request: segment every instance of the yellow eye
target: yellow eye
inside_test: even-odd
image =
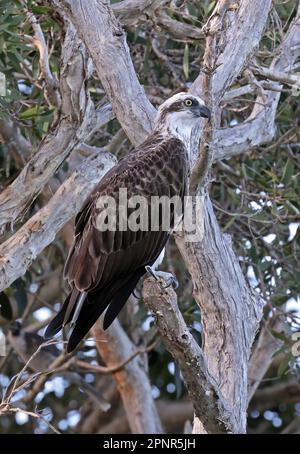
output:
[[[185,104],[187,107],[191,107],[193,105],[193,101],[191,99],[187,99],[185,100]]]

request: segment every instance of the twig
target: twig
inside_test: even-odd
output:
[[[256,65],[251,65],[250,68],[253,72],[253,73],[269,80],[271,80],[285,84],[293,86],[297,86],[300,91],[300,76],[283,72],[284,71],[279,71],[275,69],[268,68]]]
[[[138,355],[150,352],[156,345],[158,341],[159,340],[156,340],[148,346],[143,348],[139,348],[131,355],[126,359],[116,366],[110,367],[101,366],[87,363],[87,362],[79,360],[75,360],[77,366],[82,368],[91,370],[98,373],[105,374],[111,374],[117,372],[125,366],[134,359]]]
[[[28,403],[32,401],[41,389],[47,380],[49,376],[63,371],[67,370],[70,365],[74,362],[74,357],[70,358],[68,361],[64,362],[67,356],[63,353],[53,361],[49,367],[49,370],[46,372],[42,372],[39,377],[35,382],[33,386],[27,393],[21,401],[24,403]],[[63,365],[59,367],[62,363]]]

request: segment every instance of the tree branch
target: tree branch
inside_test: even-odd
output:
[[[114,165],[116,161],[114,157],[107,153],[92,156],[84,161],[60,187],[46,206],[45,206],[33,216],[10,238],[0,246],[0,289],[2,290],[6,288],[16,279],[24,274],[31,263],[43,249],[53,241],[57,233],[74,215],[81,207],[85,199],[104,174]]]
[[[156,14],[158,10],[163,8],[169,4],[171,0],[125,0],[111,5],[111,9],[119,20],[123,23],[131,26],[136,24],[142,20],[144,15],[146,20],[150,16]]]
[[[215,160],[219,160],[225,158],[235,156],[272,140],[275,134],[275,117],[280,97],[280,93],[281,85],[278,83],[273,87],[278,89],[278,92],[270,91],[265,91],[265,99],[258,97],[251,114],[247,120],[241,124],[231,128],[219,129],[215,131],[214,141],[216,145]],[[285,35],[273,61],[269,69],[272,73],[277,72],[289,74],[290,70],[300,53],[300,6],[299,4],[296,16],[291,23],[289,28]],[[251,1],[251,8],[255,3]],[[254,17],[250,23],[254,23]],[[258,8],[257,12],[261,12]]]
[[[293,403],[299,402],[300,398],[300,383],[297,378],[293,378],[286,382],[276,384],[257,390],[252,399],[250,404],[250,408],[259,410],[270,409],[277,405],[284,403],[288,404]]]
[[[86,136],[97,126],[94,108],[89,96],[85,89],[86,78],[88,73],[86,51],[79,40],[73,27],[68,25],[62,52],[62,61],[60,87],[62,98],[62,105],[60,118],[58,123],[42,141],[38,150],[11,185],[0,194],[0,229],[6,225],[11,224],[22,216],[50,178],[76,145],[85,140]],[[102,118],[105,123],[109,117],[107,107]]]
[[[196,213],[198,223],[197,227],[199,240],[194,242],[185,241],[184,235],[175,235],[176,242],[190,273],[193,283],[193,292],[195,299],[200,306],[204,340],[203,349],[210,375],[213,376],[232,413],[231,419],[235,422],[233,433],[244,432],[246,427],[247,389],[247,367],[252,344],[262,315],[262,308],[263,304],[258,295],[254,293],[245,280],[237,259],[234,254],[229,236],[222,234],[216,220],[208,195],[202,197],[202,202]]]
[[[113,373],[119,391],[121,395],[131,430],[134,433],[162,433],[163,431],[156,407],[152,397],[151,386],[146,372],[139,361],[137,356],[131,362],[125,365],[122,369],[118,370]],[[116,320],[107,331],[103,331],[98,321],[91,330],[94,337],[99,354],[109,368],[113,368],[123,362],[135,352],[136,348],[127,335],[118,321]]]
[[[153,278],[149,278],[144,281],[143,290],[143,299],[154,316],[161,335],[168,350],[172,355],[179,367],[195,410],[195,414],[201,421],[205,430],[209,433],[226,433],[234,430],[235,424],[232,423],[229,411],[226,407],[226,403],[212,375],[210,375],[201,349],[189,331],[182,316],[177,304],[177,296],[175,292],[171,287],[162,289],[162,285],[167,285],[163,280],[157,281]]]
[[[255,74],[267,79],[278,82],[284,84],[293,85],[291,86],[296,85],[300,88],[300,76],[274,70],[260,66],[255,65],[251,65],[250,68],[253,72]]]
[[[247,59],[252,55],[253,51],[258,45],[267,20],[268,14],[272,4],[272,0],[267,0],[262,3],[260,0],[254,0],[249,3],[248,0],[241,0],[239,7],[235,14],[235,16],[226,32],[227,42],[216,63],[216,69],[213,79],[213,88],[216,103],[219,103],[228,87],[232,84],[243,68]],[[233,6],[233,2],[226,2],[222,0],[215,6],[216,14],[214,20],[218,29],[219,23],[226,6]],[[200,74],[193,84],[192,90],[199,93],[201,85],[202,74]]]
[[[48,51],[43,32],[35,16],[32,12],[27,12],[27,18],[32,26],[34,33],[33,43],[37,48],[39,52],[40,56],[40,66],[42,74],[46,84],[46,89],[49,99],[50,103],[57,107],[59,107],[61,103],[60,95],[58,89],[58,81],[51,72],[49,64],[49,58]]]

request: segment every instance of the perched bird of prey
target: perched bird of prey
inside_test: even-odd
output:
[[[38,335],[37,333],[29,332],[24,329],[20,320],[16,320],[11,323],[8,335],[8,339],[10,344],[20,358],[25,364],[30,360],[28,366],[30,370],[37,373],[42,372],[48,372],[51,365],[60,355],[61,353],[55,345],[43,345],[38,352],[38,348],[45,342],[42,336]],[[108,411],[111,405],[101,396],[99,391],[85,381],[73,367],[73,370],[64,371],[63,374],[71,383],[80,387],[97,405],[103,411]]]
[[[75,237],[65,265],[64,276],[68,281],[72,289],[60,311],[50,323],[44,337],[49,338],[59,332],[63,326],[71,322],[72,331],[68,343],[68,352],[72,351],[105,310],[103,328],[107,329],[120,311],[142,276],[148,271],[155,275],[156,264],[162,261],[164,248],[174,225],[174,213],[171,206],[171,224],[169,230],[162,228],[162,215],[157,229],[145,228],[137,230],[121,229],[118,222],[116,229],[103,231],[99,227],[99,220],[104,209],[101,200],[105,197],[113,197],[118,207],[120,188],[126,188],[128,200],[134,196],[143,196],[150,203],[150,199],[154,196],[171,198],[176,195],[183,201],[187,191],[189,168],[189,154],[191,132],[201,117],[210,118],[210,111],[198,97],[185,93],[178,93],[167,100],[159,108],[154,130],[144,142],[118,162],[101,180],[84,204],[75,221]],[[151,218],[150,207],[146,214]]]

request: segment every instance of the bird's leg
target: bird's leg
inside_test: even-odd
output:
[[[148,273],[155,279],[158,280],[161,278],[166,282],[166,285],[162,286],[163,289],[167,288],[171,286],[176,290],[179,286],[179,284],[177,278],[171,273],[161,271],[157,271],[153,269],[154,268],[148,265],[145,268]]]

